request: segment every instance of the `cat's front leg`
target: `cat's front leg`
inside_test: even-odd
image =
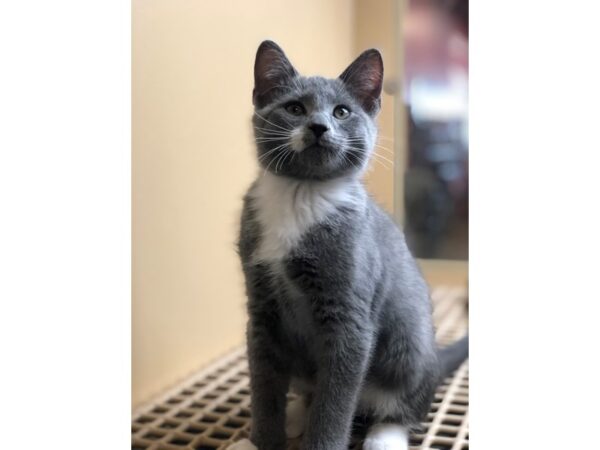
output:
[[[283,342],[282,325],[277,298],[273,292],[273,279],[269,267],[263,265],[245,264],[244,269],[246,280],[249,319],[247,327],[247,343],[251,396],[251,414],[252,420],[250,441],[241,441],[235,449],[254,450],[252,446],[261,450],[281,450],[285,448],[286,439],[285,430],[285,417],[286,397],[290,380],[290,356]]]
[[[260,324],[255,322],[254,326],[250,325],[248,331],[248,355],[250,374],[251,400],[251,412],[252,422],[250,439],[244,439],[229,446],[227,450],[283,450],[286,446],[285,423],[286,394],[289,386],[289,377],[281,358],[277,343],[273,341],[268,331],[262,328]]]
[[[347,450],[350,434],[352,421],[359,393],[366,371],[371,342],[372,334],[367,326],[355,322],[340,323],[330,328],[321,340],[321,357],[319,363],[316,388],[302,445],[303,450]]]
[[[248,331],[248,351],[250,375],[252,421],[250,441],[260,450],[281,450],[285,448],[286,439],[285,430],[285,422],[286,394],[288,390],[290,377],[279,345],[269,326],[264,321],[251,319]]]

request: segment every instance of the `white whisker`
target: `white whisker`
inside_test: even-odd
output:
[[[260,127],[253,127],[257,130],[258,130],[265,133],[263,134],[278,135],[284,135],[288,136],[291,135],[291,132],[285,132],[278,130],[274,130],[266,128]]]
[[[278,165],[281,164],[281,168],[283,168],[283,166],[286,160],[290,154],[293,154],[293,151],[291,150],[286,149],[285,154],[285,155],[282,159]],[[278,170],[276,166],[276,173],[277,171]]]
[[[391,160],[376,152],[372,152],[373,161],[377,162],[388,169],[390,169],[394,166],[394,162]],[[364,150],[356,147],[346,147],[346,151],[350,153],[359,154],[365,154]],[[387,167],[389,166],[383,162],[390,163],[391,167]]]
[[[288,144],[282,144],[270,150],[258,157],[258,159],[259,161],[263,159],[269,155],[290,145]]]
[[[376,152],[373,152],[373,155],[382,159],[388,162],[393,165],[394,163],[395,162],[391,160]]]
[[[256,138],[255,141],[258,142],[262,143],[267,142],[271,142],[287,140],[289,138],[285,137],[280,137],[276,138]]]
[[[377,144],[375,144],[376,147],[381,149],[384,150],[388,151],[391,155],[394,155],[394,152],[388,148]]]
[[[291,129],[287,129],[271,122],[259,114],[259,113],[255,111],[254,114],[255,114],[264,121],[270,124],[275,127],[287,132],[291,132],[293,130]]]
[[[378,135],[378,139],[381,139],[389,141],[394,141],[394,139],[386,136],[380,135]]]

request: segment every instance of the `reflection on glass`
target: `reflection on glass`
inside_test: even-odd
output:
[[[403,25],[405,53],[404,92],[409,121],[409,147],[405,185],[405,230],[409,245],[418,258],[468,259],[468,1],[414,1],[409,2]]]

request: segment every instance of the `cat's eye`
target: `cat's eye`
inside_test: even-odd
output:
[[[346,106],[341,105],[337,106],[336,106],[333,112],[334,117],[341,120],[346,119],[350,114],[350,110]]]
[[[291,102],[286,105],[285,108],[288,113],[295,116],[300,116],[305,114],[305,110],[302,104],[298,102]]]

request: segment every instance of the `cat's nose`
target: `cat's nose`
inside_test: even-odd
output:
[[[308,127],[314,134],[316,138],[318,138],[322,136],[329,128],[323,124],[313,123]]]

